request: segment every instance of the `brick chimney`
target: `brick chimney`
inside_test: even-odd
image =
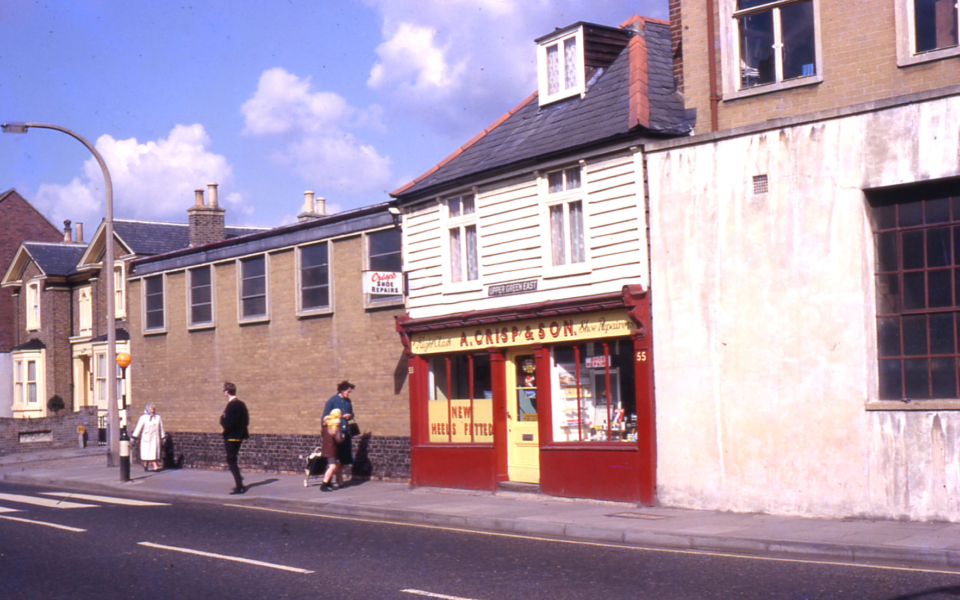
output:
[[[320,217],[325,215],[325,197],[315,197],[314,191],[304,191],[304,201],[303,210],[297,217],[300,222]]]
[[[204,201],[204,194],[202,189],[195,190],[195,205],[188,209],[189,235],[189,243],[190,247],[216,242],[225,238],[225,210],[218,205],[217,189],[218,183],[208,183],[208,203]]]

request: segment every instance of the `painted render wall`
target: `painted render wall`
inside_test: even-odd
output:
[[[658,501],[669,506],[824,517],[863,516],[960,521],[960,413],[949,410],[866,410],[867,403],[878,398],[872,236],[863,189],[960,175],[960,97],[953,97],[701,143],[665,144],[649,149],[651,206],[652,284],[658,451]],[[769,193],[754,195],[752,178],[762,173],[769,176]]]

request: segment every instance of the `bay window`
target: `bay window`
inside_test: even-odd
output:
[[[432,355],[428,362],[428,403],[429,441],[443,443],[493,443],[492,393],[490,359],[488,354]]]

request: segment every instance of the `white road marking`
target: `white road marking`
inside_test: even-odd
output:
[[[442,598],[445,600],[473,600],[470,598],[465,598],[458,596],[448,596],[444,594],[435,594],[432,592],[426,592],[422,590],[399,590],[406,594],[413,594],[416,596],[426,596],[429,598]]]
[[[86,530],[57,524],[20,518],[0,515],[0,519],[9,520],[19,522],[34,524],[65,530],[75,532],[86,532]]]
[[[472,600],[472,599],[454,596],[440,594],[419,590],[409,589],[405,589],[400,592],[423,596],[442,599],[447,600]]]
[[[139,545],[154,548],[179,552],[220,559],[289,571],[304,574],[312,574],[313,571],[292,567],[248,559],[206,552],[184,548],[163,545],[146,542],[139,542]]]
[[[66,509],[79,508],[96,507],[96,505],[75,503],[59,500],[20,495],[0,493],[0,500],[4,500],[17,503],[22,503],[55,508]]]
[[[9,508],[0,506],[0,513],[16,512],[20,512],[20,510],[18,509]]]
[[[71,498],[96,502],[102,502],[112,504],[135,506],[168,506],[171,504],[112,497],[95,495],[81,494],[62,492],[44,492],[42,495]]]

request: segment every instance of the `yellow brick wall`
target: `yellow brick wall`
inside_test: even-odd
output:
[[[820,0],[820,26],[823,61],[823,83],[721,102],[719,109],[719,129],[729,129],[777,118],[791,117],[914,93],[960,83],[960,57],[905,67],[897,67],[894,0]],[[687,107],[697,109],[696,133],[707,133],[710,129],[709,75],[707,50],[706,3],[702,0],[680,0],[682,4],[684,79]],[[720,44],[720,3],[728,0],[714,0],[716,40]],[[722,90],[720,71],[723,62],[717,53],[717,87]]]
[[[166,275],[166,334],[142,336],[142,292],[138,281],[130,285],[130,312],[132,335],[132,384],[136,400],[133,415],[141,414],[145,402],[155,402],[167,428],[175,431],[220,432],[219,419],[223,405],[222,382],[228,380],[237,384],[239,397],[246,402],[251,414],[251,433],[318,434],[323,403],[336,392],[336,383],[346,378],[357,386],[353,396],[357,419],[364,432],[379,436],[409,436],[409,417],[405,359],[393,319],[403,308],[365,310],[361,290],[362,238],[358,236],[335,241],[332,249],[334,314],[299,319],[296,314],[295,252],[291,249],[269,254],[269,323],[238,324],[236,267],[234,261],[215,265],[215,329],[189,331],[187,325],[185,272]]]

